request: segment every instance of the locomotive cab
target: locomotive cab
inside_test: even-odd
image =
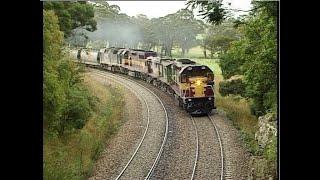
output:
[[[179,104],[191,114],[201,114],[205,113],[206,114],[211,112],[215,108],[214,103],[214,92],[213,85],[214,75],[212,71],[209,67],[202,65],[188,65],[183,67],[182,67],[178,74],[178,85],[180,92]]]

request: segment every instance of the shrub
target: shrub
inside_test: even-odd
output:
[[[222,96],[225,96],[231,94],[239,95],[244,96],[245,90],[245,86],[241,79],[235,79],[237,80],[225,81],[220,82],[220,86],[219,91]]]
[[[44,109],[44,121],[49,131],[53,132],[53,131],[57,132],[61,136],[67,130],[80,129],[84,126],[94,107],[95,101],[96,98],[92,96],[82,83],[82,75],[83,69],[78,67],[62,52],[63,40],[63,33],[59,30],[58,19],[54,12],[43,10],[44,18],[44,83],[44,93],[43,95],[44,99],[43,103]]]

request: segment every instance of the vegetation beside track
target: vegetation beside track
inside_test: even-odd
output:
[[[210,62],[200,58],[197,60],[214,68],[212,64],[218,63],[221,68],[221,74],[215,72],[216,102],[217,107],[226,111],[227,115],[241,132],[245,143],[254,157],[250,168],[255,170],[249,174],[252,179],[277,179],[277,137],[276,133],[277,125],[277,81],[278,75],[277,70],[278,66],[277,51],[277,26],[278,2],[252,2],[253,7],[248,15],[233,21],[233,28],[230,27],[225,20],[227,13],[220,2],[214,5],[196,1],[192,1],[188,3],[194,7],[199,6],[205,9],[206,19],[214,24],[209,30],[201,44],[201,48],[213,50],[218,57],[220,61],[214,60]],[[212,59],[213,53],[210,53]],[[233,78],[237,76],[241,78]],[[236,36],[232,35],[239,34]]]
[[[221,70],[219,64],[219,59],[203,59],[199,58],[195,59],[198,63],[206,65],[210,67],[214,71],[215,77],[215,101],[218,111],[223,110],[226,114],[228,118],[239,131],[244,144],[255,159],[251,165],[257,169],[255,177],[262,177],[268,174],[273,174],[276,172],[277,154],[277,138],[272,136],[272,141],[263,149],[259,147],[259,144],[255,137],[255,135],[258,130],[258,118],[252,114],[250,106],[252,100],[244,98],[238,95],[221,96],[220,91],[219,93],[220,84],[224,79],[222,75]]]
[[[124,104],[122,90],[111,88],[106,88],[101,84],[88,76],[84,76],[82,67],[75,64],[63,53],[62,49],[64,42],[63,34],[60,30],[58,18],[53,11],[48,11],[44,10],[44,25],[43,29],[44,39],[44,49],[43,56],[44,60],[43,105],[43,134],[44,162],[43,160],[44,179],[64,179],[68,180],[75,179],[84,179],[90,176],[94,163],[103,149],[106,141],[112,134],[114,134],[121,123],[122,117],[122,108]]]
[[[106,142],[117,130],[122,123],[122,112],[121,110],[124,105],[122,90],[110,87],[107,88],[89,76],[87,74],[84,78],[84,83],[88,88],[89,92],[98,98],[96,102],[96,107],[92,114],[82,129],[74,130],[71,132],[65,134],[61,137],[48,133],[44,133],[44,175],[45,179],[84,179],[90,176],[92,172],[94,164],[105,147]]]
[[[97,109],[96,105],[99,101],[81,80],[81,68],[77,68],[63,56],[61,50],[63,42],[63,37],[73,39],[68,42],[72,44],[85,46],[89,40],[102,39],[109,43],[124,44],[118,35],[120,31],[105,26],[99,26],[100,30],[108,33],[90,33],[86,34],[82,31],[77,34],[74,30],[78,28],[83,28],[90,31],[97,29],[97,22],[101,25],[105,22],[123,22],[130,27],[135,23],[135,28],[140,30],[145,38],[136,38],[135,43],[130,45],[138,47],[140,45],[144,50],[163,45],[164,55],[176,57],[196,58],[198,62],[209,65],[215,72],[216,102],[218,109],[224,110],[229,118],[241,132],[243,139],[251,152],[255,156],[261,157],[262,160],[255,161],[253,165],[257,171],[255,179],[268,179],[272,173],[276,173],[276,135],[269,139],[269,143],[261,148],[261,144],[257,140],[256,135],[263,127],[257,117],[262,117],[277,111],[277,24],[278,2],[252,2],[253,6],[248,15],[237,19],[226,18],[227,14],[221,3],[208,3],[196,1],[190,1],[191,7],[201,6],[205,9],[206,19],[213,24],[206,24],[195,19],[191,11],[187,10],[182,10],[164,17],[150,20],[145,16],[130,17],[120,12],[120,7],[112,6],[105,2],[100,6],[93,6],[85,2],[70,3],[66,2],[49,2],[44,4],[44,121],[45,138],[58,138],[61,143],[66,143],[70,135],[85,128]],[[240,84],[228,81],[220,82],[238,75],[242,77]],[[78,169],[83,170],[83,159],[81,158],[79,165]],[[109,37],[98,37],[103,34],[107,34]],[[273,118],[272,123],[276,124],[277,119]],[[208,55],[212,59],[207,59]]]

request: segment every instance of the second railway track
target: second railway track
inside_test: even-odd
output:
[[[190,179],[233,179],[229,170],[227,161],[225,165],[224,149],[218,128],[211,116],[197,117],[194,118],[190,116],[195,131],[194,136],[196,140],[196,148],[194,156],[193,155],[194,161],[191,171],[192,171]],[[167,138],[168,128],[168,116],[165,108],[159,97],[148,88],[142,84],[124,76],[97,70],[93,70],[94,73],[104,76],[108,75],[107,79],[113,79],[113,81],[117,81],[125,86],[129,89],[135,89],[134,84],[147,91],[153,95],[161,105],[165,113],[166,123],[162,142],[160,148],[158,148],[158,153],[151,158],[154,163],[148,165],[148,170],[137,176],[135,172],[133,174],[129,171],[137,171],[137,165],[134,165],[136,160],[134,159],[145,159],[147,158],[138,156],[149,156],[140,152],[140,146],[143,146],[144,142],[144,138],[141,139],[140,143],[131,157],[118,176],[111,179],[150,179],[162,153]],[[150,133],[147,126],[143,137]],[[146,100],[144,100],[147,107],[149,107]],[[138,94],[144,94],[141,90]],[[154,104],[149,102],[150,103],[153,108]],[[150,117],[155,116],[150,113]]]
[[[112,81],[116,81],[124,86],[129,89],[135,90],[137,95],[139,95],[144,101],[148,112],[147,119],[148,119],[144,133],[140,141],[135,150],[131,155],[129,161],[124,161],[126,164],[120,165],[122,170],[118,172],[118,175],[111,179],[148,179],[151,177],[154,170],[159,160],[166,142],[168,130],[168,118],[166,110],[162,102],[158,96],[151,91],[145,87],[127,78],[112,74],[96,70],[91,70],[94,74],[108,79]]]
[[[225,179],[224,174],[224,157],[223,146],[219,132],[219,131],[212,118],[209,116],[194,118],[191,115],[190,118],[194,126],[195,132],[196,146],[196,152],[192,175],[190,179],[218,179],[222,180]],[[209,136],[213,138],[207,138],[209,134]]]

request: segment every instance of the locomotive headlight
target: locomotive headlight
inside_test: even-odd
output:
[[[201,84],[201,80],[197,80],[196,83],[197,86],[200,86]]]

